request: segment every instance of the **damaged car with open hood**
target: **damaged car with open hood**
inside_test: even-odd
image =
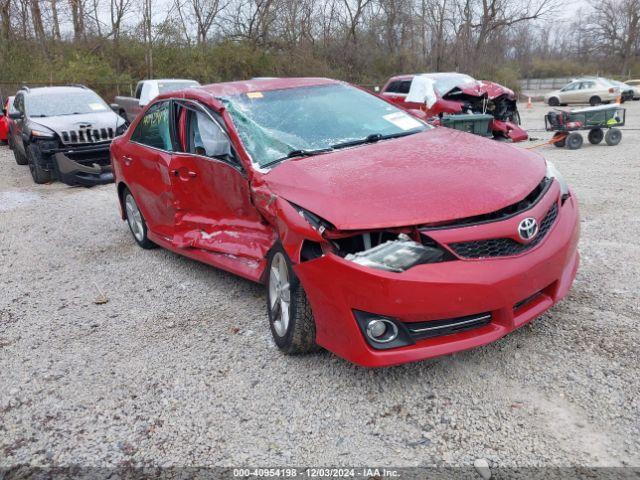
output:
[[[517,97],[512,90],[493,82],[476,80],[469,75],[453,72],[451,73],[433,73],[410,75],[401,75],[390,78],[381,90],[381,94],[384,98],[437,124],[468,127],[472,122],[485,126],[480,132],[474,125],[474,133],[492,137],[497,140],[523,141],[528,139],[528,134],[520,125],[520,117],[517,107]]]
[[[109,153],[109,146],[113,138],[125,132],[127,126],[125,120],[115,113],[98,94],[82,85],[63,86],[31,88],[25,87],[18,91],[14,100],[13,111],[9,114],[12,121],[9,143],[13,151],[17,165],[28,165],[33,179],[35,183],[42,184],[57,180],[72,186],[91,186],[113,182]]]
[[[144,109],[125,134],[112,142],[111,153],[121,213],[139,247],[159,246],[266,285],[266,317],[276,345],[286,353],[305,353],[321,347],[362,366],[387,366],[429,358],[490,343],[539,316],[567,294],[578,268],[579,209],[574,195],[556,168],[537,154],[455,130],[431,126],[372,94],[343,82],[320,78],[282,78],[221,83],[160,95]]]

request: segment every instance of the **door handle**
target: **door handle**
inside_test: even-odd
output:
[[[189,178],[193,178],[197,177],[197,173],[194,171],[182,169],[176,169],[171,171],[171,172],[174,176],[179,177],[184,180],[188,180]]]
[[[133,162],[133,158],[132,157],[124,156],[123,155],[122,159],[125,165],[129,165]]]

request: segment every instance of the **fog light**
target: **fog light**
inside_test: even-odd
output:
[[[373,319],[368,321],[366,329],[367,336],[373,341],[379,343],[387,343],[396,339],[398,335],[398,329],[394,322],[386,319]]]

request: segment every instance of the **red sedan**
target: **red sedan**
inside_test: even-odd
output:
[[[435,73],[415,75],[401,75],[390,78],[381,90],[381,95],[386,99],[406,109],[423,112],[428,117],[435,117],[444,114],[478,113],[489,114],[494,117],[490,124],[490,129],[495,139],[500,140],[509,140],[516,142],[528,140],[528,133],[520,127],[520,117],[517,107],[517,97],[513,91],[503,86],[493,82],[476,80],[468,75],[452,72],[454,73]],[[434,96],[433,103],[426,106],[424,101],[418,102],[410,101],[409,94],[416,77],[424,77],[433,82]]]
[[[0,142],[7,142],[9,134],[9,124],[10,120],[8,114],[12,106],[14,97],[12,96],[7,98],[5,102],[2,106],[2,110],[0,113]]]
[[[127,220],[136,242],[143,248],[159,246],[267,285],[267,313],[275,344],[287,353],[310,352],[320,346],[363,366],[385,366],[424,359],[487,344],[534,319],[566,295],[578,269],[578,202],[556,169],[535,153],[454,130],[432,127],[378,97],[342,82],[316,78],[266,79],[217,84],[161,95],[139,114],[126,133],[111,144],[111,155],[123,219]]]

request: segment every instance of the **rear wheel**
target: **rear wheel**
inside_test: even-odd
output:
[[[600,128],[591,129],[588,135],[588,140],[590,143],[595,145],[600,143],[603,139],[604,137],[604,133],[602,129]]]
[[[313,352],[320,349],[315,342],[316,330],[314,318],[305,292],[299,280],[292,269],[290,260],[282,248],[278,245],[272,251],[269,256],[267,286],[267,306],[271,332],[277,346],[287,354],[300,354]]]
[[[610,128],[605,135],[604,138],[607,145],[612,146],[618,145],[620,142],[622,137],[622,133],[619,129],[615,128]]]
[[[581,134],[577,132],[571,132],[567,137],[565,141],[566,143],[567,148],[571,150],[575,150],[581,148],[581,147],[583,143],[583,138]]]
[[[589,101],[589,104],[592,106],[600,105],[602,102],[601,98],[598,96],[592,96]]]
[[[566,133],[560,132],[556,132],[554,135],[552,140],[554,145],[559,148],[565,147],[566,141]]]
[[[52,182],[52,176],[50,171],[45,169],[42,165],[42,161],[40,149],[35,144],[29,144],[26,149],[27,151],[27,160],[32,177],[36,184],[44,184]]]
[[[150,249],[155,247],[155,244],[148,239],[148,230],[146,222],[133,196],[129,190],[125,189],[123,192],[123,202],[126,218],[131,232],[137,244],[144,249]]]
[[[555,107],[560,105],[559,99],[556,97],[550,97],[548,101],[549,106]]]

